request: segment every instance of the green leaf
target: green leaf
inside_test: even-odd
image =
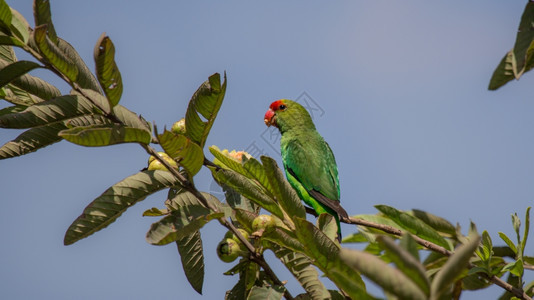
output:
[[[181,189],[170,189],[168,194],[168,198],[165,203],[167,207],[171,210],[177,210],[181,207],[192,205],[203,205],[197,197],[190,192],[180,188]],[[202,192],[201,193],[205,200],[220,211],[224,211],[225,213],[230,214],[231,212],[227,209],[228,207],[223,204],[214,196],[208,193]]]
[[[274,200],[270,198],[255,184],[251,182],[251,180],[240,174],[232,170],[220,169],[211,168],[213,177],[221,184],[227,185],[255,203],[265,209],[282,219],[284,218],[283,214],[278,205]]]
[[[157,136],[159,142],[161,146],[168,155],[175,160],[188,171],[191,176],[195,175],[202,167],[204,160],[204,156],[202,148],[185,136],[180,134],[176,134],[170,131],[166,130]]]
[[[343,244],[350,243],[366,243],[370,242],[365,235],[360,232],[358,232],[344,237],[342,241]]]
[[[470,259],[479,245],[481,238],[477,235],[471,235],[468,243],[463,245],[456,249],[454,253],[447,261],[436,275],[431,285],[431,299],[438,299],[450,286],[467,267]]]
[[[31,61],[18,61],[3,67],[0,71],[0,87],[2,87],[14,80],[34,69],[42,67],[40,65]]]
[[[214,155],[216,159],[214,161],[215,164],[223,168],[230,169],[238,173],[247,177],[255,177],[247,171],[244,166],[243,163],[238,161],[234,158],[230,157],[221,151],[217,146],[213,145],[213,146],[209,147],[210,152]]]
[[[523,257],[524,251],[526,246],[526,242],[528,237],[530,224],[530,211],[531,207],[528,207],[526,211],[525,220],[525,227],[523,235],[523,238],[520,245],[521,253],[521,257]]]
[[[224,217],[224,212],[219,212],[215,213],[200,205],[190,205],[188,206],[181,207],[176,210],[172,211],[170,215],[151,225],[146,237],[147,242],[154,245],[165,245],[183,238],[197,231],[210,221],[219,218]]]
[[[516,238],[517,236],[518,245],[521,241],[520,232],[521,223],[520,219],[517,215],[517,213],[513,213],[515,214],[511,215],[513,227],[516,233]],[[519,248],[518,250],[520,250]]]
[[[32,76],[28,74],[25,74],[20,77],[13,80],[11,84],[30,94],[34,95],[44,100],[50,100],[56,97],[61,96],[61,92],[54,86],[38,77]],[[1,60],[0,65],[2,65]]]
[[[507,271],[516,276],[520,278],[523,276],[524,271],[524,267],[522,259],[519,259],[515,261],[507,264],[503,269],[503,271]]]
[[[266,171],[264,167],[259,161],[252,157],[248,158],[243,155],[243,160],[242,167],[244,170],[243,175],[254,178],[267,192],[271,194],[271,195],[276,193],[269,179],[269,176]],[[235,169],[235,171],[240,172],[240,168]]]
[[[398,210],[392,207],[384,205],[376,205],[375,207],[384,214],[390,218],[396,223],[411,233],[431,242],[432,242],[450,250],[450,246],[448,242],[436,231],[431,227],[422,221],[404,212]]]
[[[515,78],[514,71],[516,67],[516,62],[513,50],[510,50],[502,59],[491,77],[488,89],[491,90],[496,90]]]
[[[281,300],[283,297],[284,291],[286,289],[280,286],[262,286],[264,287],[253,286],[247,298],[247,300]]]
[[[72,90],[71,94],[76,95],[78,95],[86,98],[93,103],[101,110],[106,114],[110,114],[111,112],[111,108],[108,101],[104,96],[97,92],[90,89],[81,89],[81,93],[76,90]]]
[[[486,262],[490,260],[492,258],[493,252],[493,247],[491,238],[486,230],[482,232],[482,241],[481,245],[477,251],[477,255],[479,256],[481,260]]]
[[[192,140],[198,144],[203,148],[208,135],[223,101],[226,89],[226,74],[224,77],[224,81],[221,86],[220,79],[220,74],[217,73],[213,75],[199,87],[192,97],[189,103],[186,114],[186,135]]]
[[[58,136],[59,131],[66,129],[66,126],[62,122],[58,123],[55,123],[44,126],[32,128],[22,133],[13,140],[8,142],[1,147],[0,148],[0,159],[4,159],[19,156],[30,153],[47,146],[62,140],[62,138]]]
[[[204,277],[204,261],[202,241],[200,231],[196,230],[194,233],[177,240],[176,242],[181,259],[185,275],[192,287],[200,294],[202,294],[202,289]]]
[[[181,183],[169,172],[157,170],[155,171],[143,171],[128,177],[109,188],[86,207],[83,212],[70,226],[65,235],[64,244],[69,245],[74,243],[83,238],[87,237],[114,222],[124,211],[138,202],[144,200],[147,196],[165,188],[176,186]]]
[[[114,115],[126,126],[145,130],[151,132],[151,128],[148,122],[147,122],[141,117],[124,107],[119,104],[119,105],[114,106],[112,110]]]
[[[0,28],[9,29],[11,25],[12,16],[10,7],[8,5],[4,0],[0,0]]]
[[[168,210],[161,210],[155,207],[152,207],[152,208],[143,212],[142,216],[147,216],[156,217],[163,216],[169,214]]]
[[[2,96],[1,98],[13,104],[18,105],[29,106],[45,101],[45,100],[40,98],[25,91],[12,84],[9,84],[0,89]]]
[[[452,236],[456,236],[456,230],[455,226],[445,219],[427,212],[421,210],[413,209],[412,212],[415,217],[421,220],[425,223],[430,226],[437,231],[449,234]]]
[[[41,25],[35,27],[34,34],[34,38],[35,42],[41,53],[57,70],[67,77],[70,81],[75,82],[78,76],[78,69],[71,59],[68,58],[63,51],[59,48],[52,42],[50,40],[47,35],[48,30],[47,25]]]
[[[372,281],[377,284],[386,291],[396,296],[400,299],[427,299],[427,297],[423,291],[411,280],[398,270],[393,268],[383,261],[374,255],[369,254],[365,252],[348,249],[341,249],[340,256],[341,260],[346,263],[349,267],[355,271],[360,272]]]
[[[399,244],[403,249],[407,251],[418,261],[420,260],[419,251],[419,246],[412,236],[412,235],[408,233],[403,235],[401,239]]]
[[[11,8],[11,12],[12,16],[10,30],[12,33],[17,39],[24,44],[27,44],[29,40],[30,33],[29,29],[30,27],[26,19],[17,11]]]
[[[295,252],[291,250],[282,248],[276,248],[272,250],[276,255],[299,282],[306,292],[307,292],[311,299],[325,299],[329,298],[329,293],[323,284],[319,279],[319,275],[316,269],[311,264],[311,262],[308,257],[300,253]]]
[[[229,205],[233,208],[238,208],[252,212],[259,212],[259,207],[251,201],[245,197],[240,194],[230,187],[224,184],[221,184],[221,188],[222,188],[225,194],[225,198],[226,202]]]
[[[298,217],[299,218],[305,218],[306,214],[303,204],[293,188],[285,178],[285,176],[277,165],[274,159],[263,155],[261,158],[268,181],[269,180],[273,190],[273,193],[279,204],[291,219]]]
[[[30,128],[73,118],[82,115],[95,113],[99,111],[90,101],[82,97],[70,95],[61,96],[54,99],[31,106],[19,113],[8,114],[0,116],[0,127],[5,128]]]
[[[70,61],[74,63],[78,70],[78,75],[76,81],[80,87],[84,89],[89,89],[102,94],[97,80],[73,46],[64,40],[58,37],[58,47],[65,55]]]
[[[116,124],[112,125],[105,124],[103,125],[96,125],[77,127],[69,129],[63,130],[58,135],[70,142],[83,146],[92,147],[106,146],[123,143],[140,143],[148,145],[151,141],[151,135],[148,131]]]
[[[394,240],[386,236],[381,236],[376,239],[386,252],[387,256],[407,278],[411,279],[428,298],[430,291],[430,282],[426,274],[426,271],[423,265],[410,253],[394,242]]]
[[[0,46],[0,61],[3,60],[9,63],[11,63],[17,61],[17,59],[14,51],[12,47],[8,46]]]
[[[269,241],[284,248],[292,250],[294,252],[298,252],[305,253],[304,246],[296,239],[294,234],[290,231],[279,227],[273,230],[265,231],[262,235],[262,239]]]
[[[104,34],[102,34],[97,43],[94,50],[94,57],[96,68],[96,74],[101,86],[110,102],[112,107],[119,103],[123,91],[123,87],[121,75],[115,61],[115,48],[109,37]]]
[[[326,213],[322,213],[317,219],[317,227],[327,236],[334,241],[335,240],[336,240],[338,230],[335,218],[331,215]]]
[[[48,32],[46,33],[51,41],[56,44],[58,43],[58,38],[52,22],[50,6],[50,0],[34,0],[34,12],[35,26],[43,25],[43,24],[47,25]]]
[[[5,35],[4,34],[0,32],[0,45],[7,45],[11,46],[24,47],[25,44],[18,39],[17,38]]]
[[[340,257],[340,248],[328,237],[316,227],[304,219],[296,218],[294,220],[296,228],[295,233],[300,241],[304,246],[307,254],[317,267],[323,271],[339,288],[344,290],[348,295],[354,299],[367,299],[368,295],[365,291],[365,285],[358,272],[354,272]]]
[[[522,16],[521,19],[513,50],[517,63],[517,69],[516,78],[519,78],[525,66],[527,58],[527,52],[531,45],[534,40],[534,31],[532,31],[532,24],[534,21],[534,3],[528,1]]]

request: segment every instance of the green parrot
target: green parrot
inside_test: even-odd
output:
[[[287,99],[281,99],[272,103],[264,118],[264,122],[268,126],[272,125],[278,128],[281,134],[280,144],[282,159],[287,179],[302,200],[314,209],[317,214],[326,213],[334,215],[338,228],[338,241],[341,241],[340,218],[348,218],[348,213],[340,206],[340,193],[338,172],[336,162],[332,150],[317,130],[308,112],[302,105]]]

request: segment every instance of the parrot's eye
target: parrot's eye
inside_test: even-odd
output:
[[[279,106],[279,109],[283,111],[284,110],[286,109],[286,105],[283,104]]]

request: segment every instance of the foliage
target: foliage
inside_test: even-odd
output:
[[[343,221],[357,225],[358,231],[344,239],[344,244],[363,243],[363,251],[341,246],[336,239],[336,225],[333,217],[327,214],[319,215],[316,225],[306,220],[306,210],[273,158],[263,156],[257,159],[243,152],[221,150],[215,146],[209,147],[213,162],[206,158],[205,142],[222,104],[226,90],[226,78],[214,73],[194,93],[185,112],[185,131],[177,132],[164,130],[160,135],[154,125],[119,104],[123,89],[120,71],[115,61],[115,48],[110,38],[102,34],[93,50],[97,74],[92,74],[74,48],[59,37],[53,24],[49,1],[35,0],[34,7],[35,28],[30,28],[25,18],[0,0],[0,96],[11,105],[0,111],[0,127],[26,129],[22,134],[0,147],[0,159],[21,156],[62,140],[89,147],[107,146],[119,143],[138,144],[165,167],[160,170],[143,170],[111,186],[87,206],[66,232],[64,243],[70,245],[107,227],[131,206],[162,189],[169,189],[165,207],[148,209],[143,215],[160,218],[147,230],[146,241],[154,245],[176,244],[187,279],[195,290],[201,294],[204,277],[204,252],[201,233],[204,224],[216,220],[231,233],[224,237],[218,254],[228,262],[240,259],[225,275],[235,275],[239,277],[235,286],[226,293],[225,299],[277,299],[293,297],[263,258],[264,251],[272,251],[306,291],[296,299],[377,299],[368,293],[362,276],[380,286],[388,296],[404,299],[437,299],[458,298],[463,290],[474,290],[497,284],[506,290],[501,299],[516,297],[528,299],[532,294],[531,284],[525,286],[522,279],[526,268],[534,264],[534,257],[525,256],[525,247],[529,231],[529,208],[524,219],[525,227],[521,233],[521,222],[517,214],[511,217],[517,241],[499,232],[505,246],[496,247],[486,231],[479,235],[473,223],[467,235],[447,220],[421,210],[403,211],[384,205],[376,205],[377,215],[361,215]],[[527,28],[534,17],[534,6],[529,2],[523,16],[514,49],[506,55],[493,76],[490,89],[497,88],[532,68],[532,53],[534,36]],[[205,166],[225,192],[225,201],[197,190],[193,183],[194,176]],[[49,83],[28,73],[37,68],[47,69],[68,83],[72,89],[67,95]],[[18,61],[12,47],[17,47],[33,56],[35,61]],[[155,152],[153,144],[158,144],[169,157],[177,163],[175,167]],[[322,280],[331,280],[339,290],[327,290]],[[261,209],[268,214],[267,221],[257,222]],[[508,275],[508,284],[499,278]],[[321,272],[328,279],[320,279]]]

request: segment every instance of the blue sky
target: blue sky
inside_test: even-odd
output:
[[[278,145],[266,138],[263,116],[272,100],[300,97],[324,112],[314,118],[317,126],[334,151],[339,167],[342,203],[350,214],[376,214],[375,204],[386,204],[401,209],[417,208],[435,213],[467,229],[470,221],[490,233],[497,245],[499,230],[513,236],[510,214],[517,212],[522,217],[534,198],[534,104],[531,73],[493,93],[486,89],[492,73],[502,56],[512,47],[525,1],[341,1],[333,4],[322,1],[223,1],[158,1],[148,6],[146,1],[51,1],[53,18],[59,36],[72,43],[93,70],[93,46],[102,32],[106,32],[115,44],[117,61],[125,88],[121,103],[162,127],[182,118],[191,95],[210,74],[227,71],[228,87],[225,100],[207,144],[229,149],[246,149],[253,145],[279,160]],[[143,211],[154,206],[162,208],[166,193],[158,193],[133,207],[108,228],[69,247],[63,246],[63,233],[86,205],[111,185],[145,167],[148,156],[137,145],[119,145],[106,148],[85,148],[63,142],[31,154],[0,162],[1,193],[0,226],[0,288],[5,299],[53,298],[58,299],[221,299],[238,279],[221,274],[232,266],[218,260],[214,249],[226,231],[217,223],[209,223],[202,232],[207,266],[203,297],[199,295],[186,283],[175,246],[156,247],[145,243],[145,234],[154,219],[140,216]],[[301,292],[292,277],[268,254],[275,269],[294,295]],[[6,1],[32,22],[32,0]],[[467,293],[463,299],[496,298],[502,291],[496,287],[481,292]],[[213,190],[210,176],[205,170],[197,182],[201,190]],[[68,93],[68,87],[43,70],[32,74],[46,78]],[[0,142],[4,143],[16,137],[21,131],[0,130]],[[354,231],[353,227],[342,225],[345,236]]]

